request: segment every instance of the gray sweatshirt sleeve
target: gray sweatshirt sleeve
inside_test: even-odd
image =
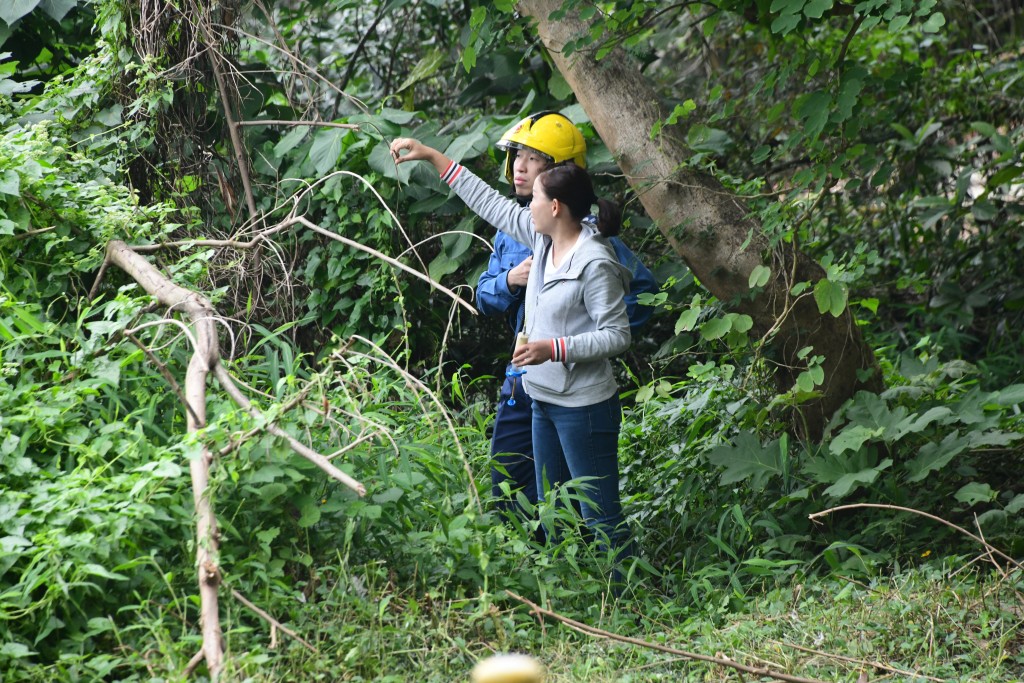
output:
[[[600,260],[590,263],[586,268],[585,277],[587,285],[584,291],[584,305],[595,326],[593,331],[566,337],[555,342],[564,344],[564,358],[566,362],[582,362],[615,356],[627,350],[631,343],[631,334],[626,307],[623,299],[625,291],[621,267],[615,262]]]
[[[506,233],[516,241],[532,249],[536,235],[533,229],[533,223],[529,208],[521,206],[515,201],[502,195],[481,180],[470,171],[456,162],[452,162],[440,177],[447,183],[472,211],[499,230]]]

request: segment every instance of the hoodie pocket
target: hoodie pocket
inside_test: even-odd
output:
[[[559,362],[548,361],[538,366],[529,368],[526,375],[526,383],[528,388],[535,388],[543,392],[565,394],[569,384],[571,364],[567,365]]]

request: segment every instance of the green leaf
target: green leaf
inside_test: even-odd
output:
[[[793,112],[796,118],[803,122],[806,136],[812,140],[816,139],[824,128],[832,107],[831,97],[823,91],[817,91],[797,98]]]
[[[875,482],[882,471],[889,468],[892,464],[892,459],[884,459],[878,466],[844,474],[832,485],[825,489],[822,493],[837,498],[841,498],[864,485],[869,485]]]
[[[478,131],[458,136],[445,150],[445,155],[454,161],[459,162],[479,156],[488,150],[490,146],[490,139],[483,133]]]
[[[767,284],[771,274],[771,269],[763,264],[759,264],[752,270],[748,280],[748,287],[752,289],[756,287],[762,287]]]
[[[853,109],[859,98],[860,93],[863,88],[863,82],[864,70],[858,67],[849,71],[843,75],[843,79],[836,100],[836,108],[838,115],[837,120],[842,121],[850,118],[853,112]]]
[[[554,70],[548,84],[549,91],[552,96],[559,100],[564,100],[568,99],[573,95],[573,91],[561,73],[556,70]]]
[[[1016,165],[1012,165],[1004,168],[992,175],[988,180],[986,184],[989,188],[994,188],[1006,184],[1024,174],[1024,166]]]
[[[675,334],[680,334],[680,332],[693,330],[695,325],[702,310],[700,303],[700,295],[694,295],[691,301],[689,308],[682,312],[675,326]]]
[[[347,133],[344,129],[331,128],[320,131],[315,135],[309,153],[311,159],[318,174],[322,176],[333,170],[336,166],[342,149],[342,140]]]
[[[750,479],[750,487],[762,490],[769,479],[783,473],[783,455],[778,439],[762,446],[756,435],[747,431],[739,433],[732,443],[720,445],[706,455],[710,463],[725,470],[721,473],[721,484],[726,485]]]
[[[61,22],[67,13],[78,5],[79,0],[41,0],[38,6],[39,9],[51,17],[54,21]]]
[[[1013,384],[995,393],[990,399],[998,405],[1005,406],[1009,406],[1024,403],[1024,384]]]
[[[9,26],[32,11],[40,4],[40,0],[5,0],[0,6],[0,18]]]
[[[909,24],[911,17],[908,15],[897,15],[890,21],[888,29],[890,33],[897,33],[901,31]]]
[[[923,31],[927,33],[936,33],[946,22],[944,15],[940,12],[934,12],[929,18],[922,27]]]
[[[776,34],[785,35],[792,31],[800,22],[800,14],[781,14],[772,21],[771,27],[771,31]]]
[[[111,572],[105,568],[97,564],[91,563],[81,565],[81,570],[86,574],[114,580],[126,580],[128,577],[124,575]]]
[[[833,4],[833,0],[809,0],[803,9],[804,15],[810,18],[819,19],[823,16],[826,11],[832,8]]]
[[[300,512],[300,517],[298,521],[298,525],[303,528],[308,528],[319,522],[321,516],[321,512],[318,500],[308,495],[303,495],[298,497],[296,502]]]
[[[402,488],[396,487],[390,487],[385,491],[373,495],[372,498],[375,503],[384,504],[393,503],[401,499],[405,492]]]
[[[473,45],[465,46],[462,56],[462,62],[464,69],[468,72],[476,66],[477,57],[475,48]]]
[[[731,330],[741,333],[745,333],[752,329],[753,325],[753,320],[751,316],[744,314],[730,314],[731,322]]]
[[[672,125],[678,122],[679,118],[685,118],[696,109],[696,105],[693,99],[687,99],[681,104],[677,104],[666,121],[666,125]]]
[[[273,149],[274,154],[280,159],[303,140],[309,132],[309,128],[305,126],[296,126],[280,139],[275,145]]]
[[[934,442],[928,443],[921,447],[916,457],[906,463],[905,468],[908,475],[907,481],[911,483],[919,482],[925,479],[929,473],[942,469],[947,465],[958,455],[968,448],[970,442],[969,438],[955,432],[945,435],[941,442]]]
[[[16,171],[7,168],[0,177],[0,193],[16,196],[20,196],[20,178]]]
[[[988,483],[971,482],[960,488],[954,495],[955,499],[970,506],[978,503],[995,501],[996,493]]]
[[[399,87],[396,92],[399,93],[418,83],[427,79],[434,75],[444,62],[446,55],[440,50],[436,49],[432,49],[419,60]],[[486,14],[482,7],[476,7],[473,12],[474,18],[479,10]]]
[[[831,313],[834,317],[838,317],[845,310],[847,297],[847,292],[845,288],[842,284],[833,282],[824,277],[816,283],[814,289],[814,297],[818,307],[819,313],[823,314],[827,312]]]
[[[866,441],[880,437],[884,430],[880,428],[873,428],[863,425],[853,425],[846,428],[835,437],[829,445],[829,449],[831,453],[838,455],[848,450],[856,451],[860,449]]]
[[[687,144],[696,151],[717,154],[724,154],[732,144],[732,140],[724,130],[716,129],[703,124],[696,124],[690,127],[687,136]]]
[[[16,658],[22,658],[31,656],[36,654],[36,652],[32,651],[26,646],[20,643],[12,642],[5,642],[0,648],[0,657]]]
[[[709,341],[719,339],[729,332],[732,326],[731,321],[727,318],[713,318],[701,324],[700,331],[702,338]]]
[[[1016,514],[1024,510],[1024,493],[1018,494],[1005,506],[1005,511],[1010,514]]]

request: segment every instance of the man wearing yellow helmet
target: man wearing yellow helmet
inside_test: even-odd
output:
[[[502,170],[513,189],[515,199],[524,207],[531,202],[535,178],[543,171],[554,166],[570,163],[586,168],[586,142],[576,125],[563,114],[552,112],[542,112],[523,119],[505,133],[495,147],[506,152]],[[503,510],[515,510],[514,492],[520,489],[531,503],[537,503],[538,493],[533,458],[532,425],[532,401],[512,372],[507,375],[501,391],[492,437],[491,452],[494,462],[492,469],[492,493]],[[530,248],[517,242],[503,232],[497,231],[487,270],[479,277],[476,300],[478,309],[485,315],[503,315],[515,335],[523,330],[525,310],[525,291],[533,260]],[[625,300],[631,328],[636,330],[650,318],[653,309],[637,305],[637,293],[658,291],[658,286],[653,275],[616,236],[610,240],[619,260],[631,273],[630,291]],[[503,490],[503,483],[514,494],[510,498]]]

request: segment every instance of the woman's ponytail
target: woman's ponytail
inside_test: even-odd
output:
[[[615,202],[602,198],[596,198],[596,203],[598,207],[597,224],[597,228],[601,235],[607,238],[616,236],[620,233],[621,227],[621,211],[619,207]]]

